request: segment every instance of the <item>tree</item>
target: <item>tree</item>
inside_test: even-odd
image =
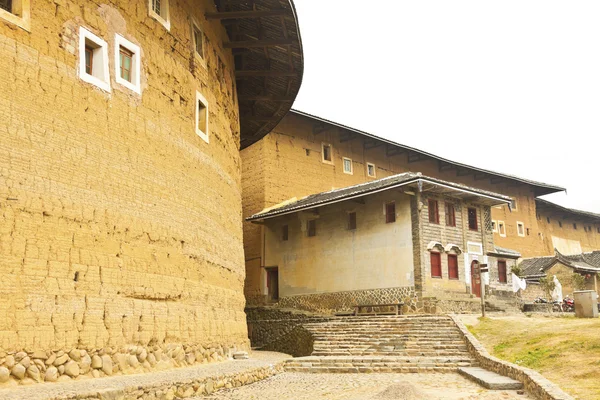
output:
[[[585,290],[586,288],[586,280],[584,276],[576,272],[574,272],[571,277],[572,287],[576,290]]]
[[[552,293],[555,288],[555,284],[552,278],[550,278],[546,276],[547,277],[541,277],[539,280],[541,289],[543,290],[546,295],[546,297],[551,299],[552,297]]]

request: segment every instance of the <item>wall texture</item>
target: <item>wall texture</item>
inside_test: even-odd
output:
[[[5,367],[16,377],[47,380],[93,372],[95,376],[149,369],[161,362],[164,367],[221,359],[232,348],[248,346],[242,289],[244,280],[241,215],[241,175],[239,153],[239,128],[231,52],[223,50],[224,30],[217,22],[207,22],[202,15],[213,5],[210,1],[171,0],[171,32],[148,16],[148,2],[115,1],[102,4],[82,0],[68,1],[36,2],[33,8],[31,33],[0,22],[0,176],[0,381],[4,381]],[[79,26],[86,27],[109,43],[112,92],[107,93],[81,81],[77,76]],[[116,32],[142,47],[141,97],[114,82],[114,38]],[[209,102],[210,145],[194,133],[195,94],[198,89]],[[200,21],[205,34],[205,63],[195,59],[191,42],[190,15]],[[23,364],[27,375],[14,366]]]

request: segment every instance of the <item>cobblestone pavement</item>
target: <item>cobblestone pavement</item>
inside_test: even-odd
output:
[[[340,400],[454,400],[462,399],[471,400],[493,400],[532,399],[525,394],[520,395],[515,391],[489,391],[457,374],[396,374],[390,373],[358,374],[320,374],[298,373],[283,373],[271,378],[250,385],[218,392],[210,396],[199,397],[195,399],[244,400],[313,400],[317,399]]]

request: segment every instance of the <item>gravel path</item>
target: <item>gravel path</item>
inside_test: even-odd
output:
[[[493,400],[532,399],[526,395],[520,395],[515,391],[489,391],[457,374],[398,374],[386,373],[364,374],[328,374],[284,373],[257,383],[238,388],[221,391],[209,396],[199,397],[195,399],[244,400],[313,400],[317,399],[340,400],[454,400],[460,399],[471,400]]]

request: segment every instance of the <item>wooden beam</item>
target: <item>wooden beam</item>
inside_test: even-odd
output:
[[[266,10],[244,11],[218,12],[211,12],[205,13],[206,19],[211,20],[236,19],[253,18],[267,17],[286,15],[290,12],[285,9],[276,9],[274,10]]]
[[[386,156],[390,157],[400,155],[406,152],[404,151],[406,150],[397,147],[393,147],[389,145],[386,145]]]
[[[292,71],[283,71],[261,70],[238,70],[235,72],[236,78],[251,77],[293,77],[297,75],[297,73]]]
[[[294,97],[290,96],[284,96],[262,95],[255,95],[251,96],[243,95],[238,97],[240,101],[262,101],[285,102],[290,102],[294,101]]]
[[[370,139],[366,139],[364,142],[363,146],[365,150],[367,150],[374,149],[374,148],[382,146],[384,144],[380,141]]]
[[[358,135],[351,133],[342,133],[340,136],[340,142],[342,143],[357,139],[358,137]]]
[[[265,47],[282,46],[291,45],[297,42],[291,39],[276,39],[274,40],[256,40],[240,41],[226,42],[223,44],[224,48],[232,48],[230,49],[239,48],[248,48]]]
[[[411,152],[409,152],[408,155],[408,163],[411,163],[420,161],[423,159],[421,155],[417,153]]]

